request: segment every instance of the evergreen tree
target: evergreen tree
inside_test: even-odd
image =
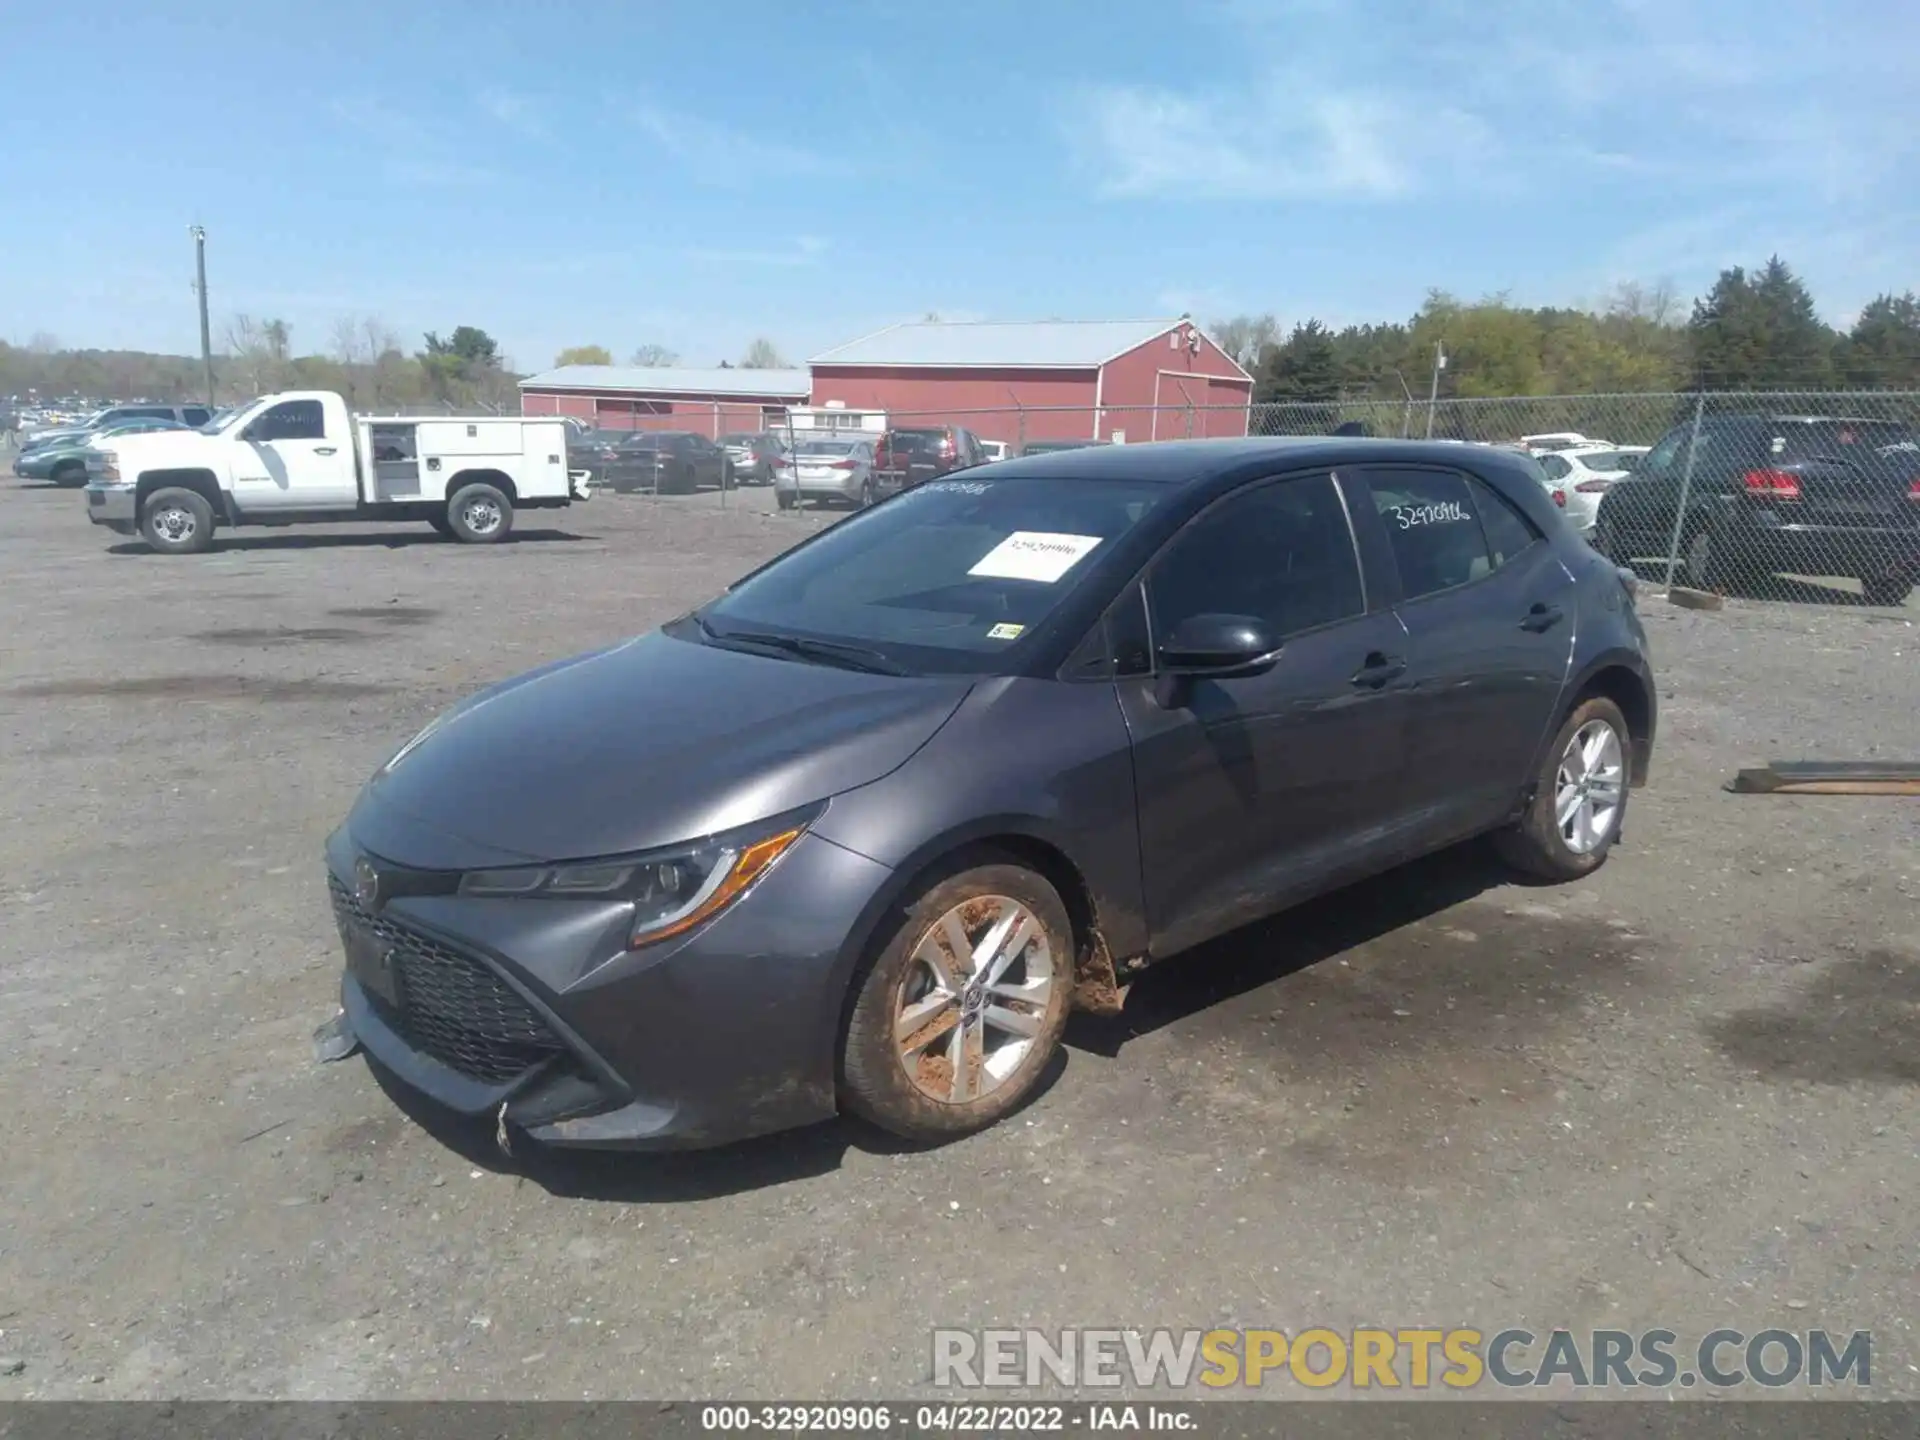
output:
[[[1838,348],[1837,362],[1845,383],[1865,387],[1920,388],[1920,301],[1911,291],[1899,296],[1885,294],[1868,303]]]
[[[1777,255],[1753,278],[1738,266],[1722,272],[1709,294],[1695,303],[1689,326],[1695,384],[1708,390],[1815,388],[1830,381],[1835,336],[1816,314],[1810,292]]]

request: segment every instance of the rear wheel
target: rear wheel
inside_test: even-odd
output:
[[[212,508],[204,497],[194,491],[182,488],[165,488],[154,491],[146,500],[141,509],[140,526],[142,535],[153,549],[162,553],[198,553],[207,550],[212,542],[214,520]]]
[[[1724,592],[1727,587],[1728,578],[1720,546],[1713,541],[1710,528],[1703,526],[1692,538],[1687,549],[1686,572],[1690,584],[1702,590]]]
[[[1869,605],[1895,607],[1903,606],[1914,587],[1913,579],[1903,576],[1883,576],[1863,579],[1863,595]]]
[[[1626,565],[1631,557],[1625,554],[1625,548],[1620,540],[1614,521],[1603,514],[1596,519],[1590,535],[1590,545],[1602,556],[1617,565]]]
[[[1536,781],[1535,795],[1517,824],[1494,834],[1495,845],[1504,859],[1522,871],[1549,880],[1571,880],[1590,874],[1602,864],[1620,832],[1628,796],[1630,735],[1622,713],[1612,700],[1596,696],[1581,703],[1569,714],[1549,748]]]
[[[77,462],[59,466],[49,477],[54,484],[70,488],[85,485],[87,478],[87,471],[83,462]]]
[[[987,863],[953,874],[924,890],[891,932],[862,981],[848,1020],[842,1066],[842,1093],[848,1109],[908,1140],[933,1141],[968,1134],[998,1121],[1029,1096],[1053,1055],[1066,1022],[1073,982],[1073,936],[1067,913],[1056,891],[1043,877],[1016,863]]]
[[[873,483],[871,479],[866,479],[862,483],[857,502],[857,507],[863,509],[872,506],[875,502],[876,497]]]
[[[463,487],[449,500],[446,519],[452,536],[463,543],[474,544],[498,543],[506,538],[512,529],[513,511],[511,503],[503,492],[490,484],[475,482]]]
[[[793,493],[786,491],[776,491],[776,507],[783,511],[789,511],[795,508],[797,496]]]

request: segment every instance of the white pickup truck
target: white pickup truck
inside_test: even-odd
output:
[[[156,552],[191,553],[206,550],[218,527],[393,519],[422,521],[465,543],[493,543],[507,538],[517,509],[564,507],[590,495],[587,474],[568,471],[567,428],[561,419],[354,416],[336,392],[294,391],[272,394],[238,408],[204,428],[121,435],[103,443],[88,460],[87,506],[90,520],[122,534],[141,536]]]

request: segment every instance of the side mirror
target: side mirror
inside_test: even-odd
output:
[[[1267,623],[1255,617],[1225,614],[1200,614],[1182,620],[1159,646],[1157,656],[1162,673],[1187,677],[1231,678],[1255,675],[1273,668],[1281,647]]]

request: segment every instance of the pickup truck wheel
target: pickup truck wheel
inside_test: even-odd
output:
[[[505,539],[512,529],[513,507],[505,494],[492,485],[476,482],[462,487],[448,503],[447,519],[453,537],[463,543],[476,544],[497,543]]]
[[[850,1110],[896,1135],[922,1142],[954,1138],[993,1125],[1030,1096],[1057,1048],[1067,1018],[1073,984],[1073,933],[1064,905],[1047,880],[1018,864],[992,862],[949,875],[922,893],[903,914],[861,980],[848,1020],[841,1070],[842,1098]]]
[[[1583,701],[1569,714],[1548,748],[1531,802],[1517,824],[1494,834],[1495,845],[1504,860],[1526,873],[1548,880],[1572,880],[1598,870],[1621,831],[1629,788],[1629,731],[1620,709],[1610,700],[1597,696]]]
[[[163,553],[200,553],[211,546],[214,527],[213,509],[199,493],[183,488],[164,488],[153,492],[142,507],[140,522],[142,535],[154,550]]]

